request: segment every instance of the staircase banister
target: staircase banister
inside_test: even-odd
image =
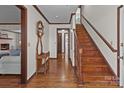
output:
[[[104,42],[110,49],[112,52],[117,52],[117,49],[114,49],[112,45],[111,47],[111,44],[103,37],[93,25],[84,17],[86,16],[81,15],[81,16],[90,26],[94,31]],[[82,25],[83,25],[83,24],[82,23]]]
[[[82,62],[82,56],[81,58],[83,51],[83,47],[80,43],[75,29],[74,30],[74,34],[76,43],[75,41],[75,43],[76,57],[76,69],[77,67],[76,72],[75,70],[79,83],[82,83],[83,79],[82,81],[82,72],[81,74],[82,70],[82,64],[81,66]]]

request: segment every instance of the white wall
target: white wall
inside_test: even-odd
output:
[[[49,46],[50,54],[50,58],[57,58],[57,28],[70,28],[70,24],[52,24],[50,25],[49,26]]]
[[[71,23],[71,27],[72,29],[76,29],[76,15],[73,15],[72,18]]]
[[[36,71],[36,44],[37,40],[36,31],[36,23],[40,20],[43,22],[44,28],[43,44],[43,51],[45,52],[49,51],[49,46],[48,48],[49,44],[49,26],[48,24],[39,13],[35,10],[33,6],[28,6],[30,5],[24,7],[28,8],[27,9],[27,19],[28,17],[27,22],[27,33],[28,45],[27,56],[28,54],[27,59],[27,79],[29,79]]]
[[[110,5],[112,6],[103,5],[97,6],[99,5],[94,6],[88,5],[90,6],[84,6],[82,10],[83,10],[82,12],[83,14],[87,19],[99,32],[116,50],[117,48],[117,36],[116,38],[117,34],[117,7],[119,6]],[[93,30],[87,23],[85,20],[82,20],[82,22],[90,35],[102,53],[106,59],[109,63],[115,73],[116,75],[117,73],[117,54],[112,52],[107,46],[101,39]]]
[[[76,13],[76,24],[80,24],[80,8],[77,8]]]

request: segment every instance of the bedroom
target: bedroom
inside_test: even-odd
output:
[[[16,6],[12,6],[2,5],[4,6],[0,6],[0,78],[4,78],[4,76],[12,76],[21,74],[21,56],[20,58],[21,50],[21,30],[20,19],[21,21],[20,15],[20,11]]]

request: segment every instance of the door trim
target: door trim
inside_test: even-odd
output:
[[[70,54],[69,56],[70,52],[69,49],[70,49],[69,45],[70,46],[69,38],[70,40],[69,35],[69,31],[68,33],[64,33],[64,54],[65,52],[65,45],[66,47],[65,42],[65,35],[68,35],[68,58],[70,58]]]
[[[15,6],[21,10],[21,83],[27,83],[27,8],[22,5],[17,5]]]
[[[119,79],[120,75],[120,58],[119,59],[118,57],[120,57],[120,9],[124,6],[122,5],[121,5],[117,8],[117,75]]]

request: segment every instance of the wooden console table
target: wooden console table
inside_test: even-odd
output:
[[[48,61],[49,57],[49,53],[42,53],[42,55],[37,56],[37,72],[35,73],[39,74],[37,73],[42,73],[46,74],[48,69],[49,69],[49,62]]]

